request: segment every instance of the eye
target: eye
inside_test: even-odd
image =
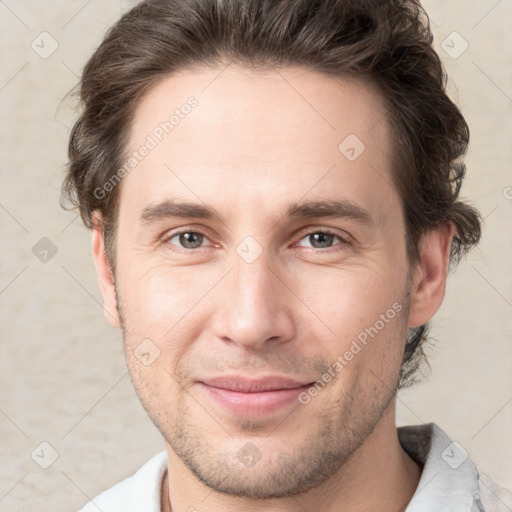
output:
[[[334,233],[327,230],[311,231],[301,238],[297,246],[308,247],[314,249],[327,249],[339,245],[343,246],[349,244],[349,241]],[[174,233],[165,239],[164,242],[185,250],[195,250],[206,246],[205,242],[209,239],[203,232],[189,230]],[[308,241],[310,245],[303,245],[303,240]]]
[[[201,247],[203,243],[207,239],[206,235],[199,232],[193,231],[181,231],[183,232],[174,233],[171,237],[166,238],[165,242],[174,245],[180,246],[185,249],[197,249]],[[176,239],[175,243],[172,241]]]
[[[348,241],[343,239],[338,235],[329,231],[314,231],[316,232],[311,232],[302,238],[301,240],[307,240],[311,245],[307,246],[301,245],[299,242],[299,246],[307,247],[311,247],[314,249],[328,249],[333,246],[333,242],[337,239],[342,244],[348,244]]]

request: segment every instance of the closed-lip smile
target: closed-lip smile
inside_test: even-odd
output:
[[[209,399],[226,411],[237,416],[249,416],[253,417],[267,415],[294,403],[298,405],[298,395],[311,385],[312,381],[301,380],[275,375],[267,375],[254,378],[238,375],[224,375],[216,377],[200,379],[198,383]]]

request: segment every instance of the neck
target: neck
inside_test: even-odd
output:
[[[399,443],[394,414],[394,404],[391,405],[373,431],[340,469],[321,485],[297,496],[263,500],[229,496],[213,491],[198,480],[176,455],[169,445],[166,445],[168,456],[168,470],[163,483],[162,492],[162,512],[176,512],[198,510],[202,512],[211,512],[222,510],[226,512],[237,511],[241,509],[251,512],[299,512],[305,510],[321,510],[327,512],[336,512],[342,510],[364,512],[378,510],[382,512],[400,512],[405,510],[417,487],[421,474],[421,468],[408,456]]]

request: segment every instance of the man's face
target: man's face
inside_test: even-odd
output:
[[[138,396],[172,452],[202,481],[217,491],[246,496],[263,497],[291,495],[317,485],[340,467],[385,417],[391,418],[408,322],[408,266],[405,248],[404,221],[399,198],[391,182],[391,137],[383,101],[374,90],[360,82],[336,79],[298,68],[256,74],[232,65],[221,73],[221,69],[191,71],[162,80],[138,105],[130,134],[129,154],[147,144],[149,134],[158,143],[122,181],[117,239],[116,283],[128,365]],[[223,390],[203,384],[217,377],[228,377],[221,387],[271,376],[285,377],[307,386],[299,390],[250,393]],[[151,208],[163,202],[188,203],[213,210],[218,216],[171,216],[172,208]],[[156,129],[191,97],[198,101],[192,109],[184,108],[169,134]],[[336,216],[321,216],[318,203],[309,208],[296,208],[316,201],[348,206]]]

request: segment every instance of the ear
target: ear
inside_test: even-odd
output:
[[[413,284],[411,288],[411,301],[409,315],[409,327],[413,328],[426,323],[433,317],[441,305],[445,295],[446,283],[449,268],[451,243],[455,230],[454,224],[450,222],[438,229],[427,232],[422,239],[420,251],[420,260],[417,264],[413,274]]]
[[[117,305],[117,301],[115,291],[114,279],[106,253],[104,239],[104,234],[101,214],[94,212],[93,216],[92,249],[96,270],[99,287],[103,298],[104,306],[104,314],[107,321],[112,325],[119,328],[121,324]]]

